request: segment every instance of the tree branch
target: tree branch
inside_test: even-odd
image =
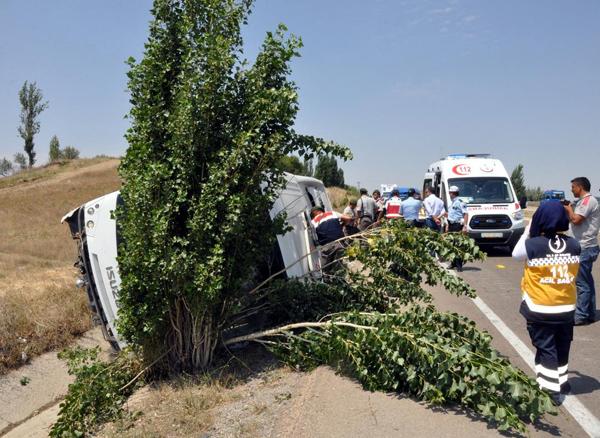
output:
[[[326,321],[328,322],[304,322],[291,324],[276,328],[250,334],[231,338],[224,341],[224,346],[246,341],[254,341],[265,337],[281,335],[288,331],[303,328],[321,328],[325,329],[334,326],[346,327],[364,330],[371,330],[369,331],[377,330],[377,327],[360,325],[346,322]]]

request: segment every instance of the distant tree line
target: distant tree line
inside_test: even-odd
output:
[[[69,160],[78,159],[80,154],[78,150],[72,146],[67,146],[63,149],[60,148],[60,143],[58,138],[55,134],[50,141],[49,152],[49,162],[54,162],[64,160]]]
[[[332,156],[324,155],[319,156],[316,166],[313,166],[313,160],[300,161],[298,157],[294,155],[288,155],[281,158],[279,164],[282,169],[293,174],[313,177],[322,181],[326,187],[345,187],[344,174],[343,170],[339,168],[336,158]]]
[[[511,182],[516,193],[518,199],[520,200],[524,198],[528,201],[540,201],[543,195],[543,191],[541,187],[527,187],[525,183],[524,171],[524,167],[522,164],[518,164],[512,172],[511,175]]]
[[[24,143],[23,147],[25,154],[19,152],[15,154],[12,162],[6,158],[0,159],[0,176],[6,176],[18,171],[33,167],[36,161],[35,136],[40,130],[40,125],[39,116],[48,106],[48,102],[44,100],[42,91],[35,82],[30,83],[26,80],[18,94],[21,109],[20,118],[20,123],[17,130]],[[80,154],[79,150],[72,146],[68,146],[63,149],[60,148],[60,143],[58,138],[55,134],[50,141],[49,150],[49,163],[60,161],[78,159]]]

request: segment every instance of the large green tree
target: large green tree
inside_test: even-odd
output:
[[[287,172],[297,175],[305,175],[305,167],[298,157],[293,155],[289,155],[287,156],[283,156],[280,160],[280,164],[281,168]]]
[[[521,164],[518,164],[514,169],[511,174],[511,181],[514,189],[516,193],[518,199],[522,198],[526,195],[526,191],[524,175],[523,168],[525,167]]]
[[[342,169],[337,167],[339,166],[335,157],[326,155],[320,156],[314,171],[314,176],[318,179],[322,180],[326,187],[336,186],[337,187],[344,187],[345,184],[344,179],[344,174]]]
[[[316,138],[297,134],[292,127],[298,110],[297,87],[290,80],[290,63],[302,45],[300,39],[287,35],[283,24],[274,32],[268,32],[255,61],[251,66],[243,59],[241,28],[250,13],[251,1],[219,0],[155,0],[149,38],[141,62],[130,59],[129,84],[132,108],[129,116],[132,124],[127,134],[129,147],[119,169],[124,182],[121,194],[126,208],[119,212],[123,238],[119,261],[122,283],[120,298],[120,330],[129,342],[142,347],[147,361],[164,356],[163,364],[170,370],[196,371],[208,367],[223,332],[231,323],[228,319],[236,310],[255,274],[257,262],[270,250],[276,232],[282,231],[282,220],[269,221],[268,211],[282,182],[281,158],[293,153],[307,160],[318,154],[332,154],[349,157],[348,149]]]
[[[43,95],[41,89],[38,88],[35,82],[29,83],[26,80],[19,92],[19,99],[21,107],[20,122],[18,129],[19,134],[24,141],[24,149],[28,157],[28,163],[29,167],[34,166],[36,154],[34,150],[34,136],[39,132],[40,128],[39,115],[48,107],[48,103],[43,101]]]
[[[61,159],[61,154],[60,143],[58,138],[55,134],[51,140],[49,146],[49,162],[53,162],[57,161]]]

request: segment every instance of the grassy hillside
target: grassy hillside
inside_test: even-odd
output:
[[[349,189],[337,187],[329,187],[326,189],[334,210],[342,212],[347,205],[348,205],[348,201],[352,199],[357,200],[359,196],[358,190],[351,188]]]
[[[60,223],[60,219],[65,213],[87,201],[119,188],[120,182],[117,172],[118,160],[105,158],[77,160],[22,172],[16,175],[0,179],[0,222],[2,226],[0,241],[0,374],[12,367],[20,365],[26,359],[51,349],[63,346],[90,327],[90,317],[84,292],[73,287],[77,272],[73,267],[77,252],[75,243],[70,237],[67,226]]]

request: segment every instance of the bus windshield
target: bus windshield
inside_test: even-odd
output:
[[[514,199],[510,184],[507,178],[503,177],[471,177],[469,178],[457,178],[448,180],[448,186],[457,186],[459,190],[459,198],[468,204],[512,203]]]

